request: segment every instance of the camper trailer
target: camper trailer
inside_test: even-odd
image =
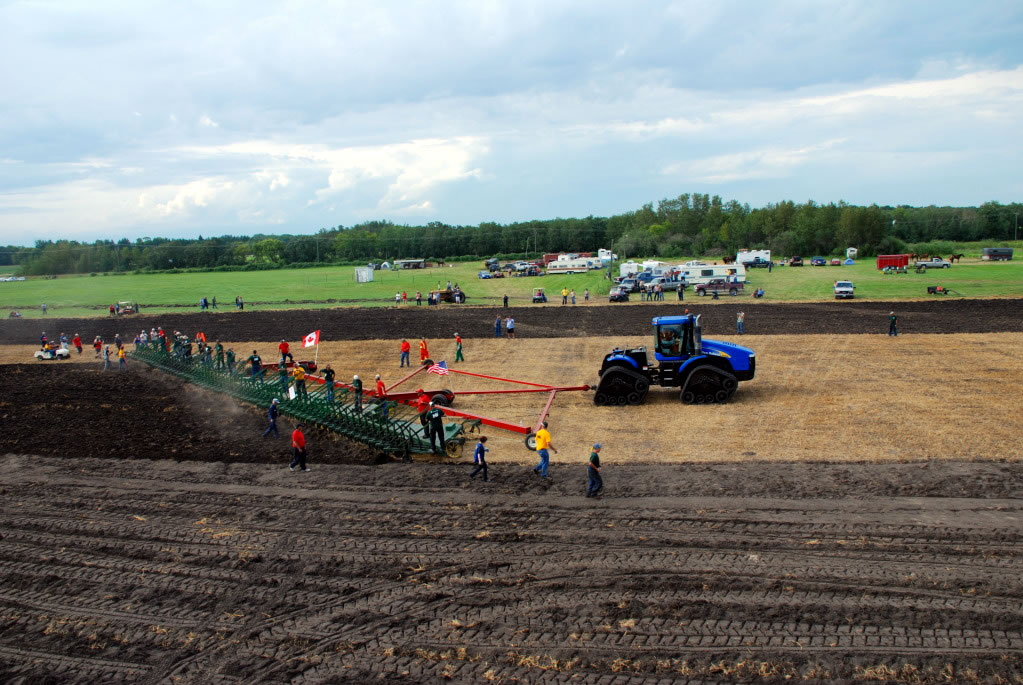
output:
[[[547,273],[552,274],[559,273],[564,274],[583,273],[593,268],[594,258],[569,258],[565,255],[561,255],[557,260],[550,262],[547,266]]]
[[[684,265],[677,267],[680,273],[680,277],[688,284],[704,284],[716,280],[724,279],[728,282],[746,283],[746,269],[742,264],[720,265],[705,265],[691,266]]]
[[[759,260],[763,262],[771,262],[771,250],[740,250],[736,256],[736,263],[745,265]]]

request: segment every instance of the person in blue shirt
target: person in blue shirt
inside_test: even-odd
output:
[[[484,483],[488,481],[488,467],[485,456],[489,449],[484,446],[487,441],[487,436],[480,436],[479,440],[475,449],[474,458],[475,468],[470,475],[471,480],[482,470]]]
[[[268,413],[269,426],[263,434],[264,438],[269,436],[272,432],[275,439],[279,439],[279,433],[277,425],[277,419],[279,415],[279,399],[274,398],[269,408]]]

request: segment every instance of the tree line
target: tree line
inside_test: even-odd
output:
[[[561,218],[504,224],[485,222],[475,226],[457,226],[436,222],[414,226],[374,220],[349,227],[322,228],[315,235],[264,235],[185,239],[148,238],[81,242],[68,240],[38,241],[31,247],[9,246],[0,251],[0,267],[10,267],[24,275],[114,272],[142,272],[181,269],[240,270],[377,261],[400,258],[451,259],[500,255],[517,256],[570,251],[586,252],[609,247],[622,256],[723,256],[741,248],[770,249],[777,255],[841,255],[847,247],[857,247],[861,256],[906,252],[911,246],[938,242],[1003,241],[1015,239],[1021,205],[989,202],[977,207],[890,207],[784,201],[755,209],[734,200],[724,202],[719,196],[695,193],[644,205],[641,209],[608,217]]]

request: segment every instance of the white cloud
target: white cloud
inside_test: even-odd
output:
[[[219,123],[218,123],[205,114],[203,114],[199,119],[199,124],[204,127],[215,128],[219,127]]]
[[[819,161],[832,150],[845,142],[842,138],[796,148],[768,147],[750,151],[715,156],[671,164],[664,168],[663,173],[689,181],[716,183],[750,179],[780,178],[790,175],[795,168],[814,161]]]

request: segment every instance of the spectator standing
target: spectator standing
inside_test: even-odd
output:
[[[279,407],[278,407],[280,400],[274,397],[268,410],[268,417],[269,425],[262,435],[263,439],[267,437],[272,433],[275,439],[279,439],[279,432],[277,424],[277,420],[279,416]]]
[[[595,497],[603,490],[603,482],[600,473],[601,466],[600,462],[599,453],[602,447],[601,443],[595,443],[591,452],[587,468],[588,482],[587,497]]]
[[[378,398],[384,398],[386,395],[386,387],[379,374],[376,374],[375,379],[375,393]]]
[[[41,312],[44,317],[47,313],[47,306],[45,303],[41,303]]]
[[[328,403],[333,403],[334,399],[335,381],[336,373],[329,364],[327,364],[322,374],[324,380],[326,391],[326,398]]]
[[[217,299],[215,295],[211,300],[212,307],[215,311],[217,308]]]
[[[577,304],[576,303],[576,295],[574,289],[570,291],[571,304],[573,305]]]
[[[254,349],[252,354],[246,360],[251,366],[251,377],[254,379],[262,377],[262,368],[261,359],[256,349]]]
[[[401,296],[401,301],[403,305],[407,304],[408,297],[407,295],[407,291],[402,291]]]
[[[569,302],[568,301],[569,290],[565,287],[564,286],[561,292],[562,298],[562,304],[565,305]]]
[[[307,452],[306,449],[306,440],[302,430],[306,425],[299,422],[292,434],[293,458],[289,466],[290,470],[294,472],[297,466],[301,472],[306,472],[310,471],[306,463]]]
[[[243,298],[239,296],[237,299],[238,303],[238,306],[239,310],[243,311],[244,309],[244,302]]]
[[[515,336],[515,321],[513,317],[508,317],[506,321],[506,325],[508,337],[514,340]]]
[[[421,364],[426,361],[429,357],[429,352],[427,344],[424,336],[420,341],[419,346],[419,352],[420,360]]]
[[[502,319],[500,315],[498,315],[495,322],[495,337],[501,337],[502,327]]]
[[[503,299],[503,307],[506,308],[508,307],[509,299],[507,294],[504,294]]]
[[[416,294],[416,302],[417,306],[421,306],[422,304],[422,295],[421,291],[417,291]]]
[[[102,337],[96,336],[93,342],[93,346],[95,353],[95,358],[101,358],[101,353],[103,345]]]
[[[123,371],[127,369],[126,356],[126,350],[123,346],[117,349],[118,364],[118,368],[119,372]]]
[[[445,415],[442,410],[431,401],[430,408],[426,413],[431,450],[437,453],[444,453],[444,432],[443,419]]]
[[[677,291],[678,301],[684,301],[684,288],[685,288],[684,284],[680,282],[678,285]]]
[[[289,372],[286,366],[282,362],[278,366],[278,371],[279,381],[281,388],[281,392],[283,396],[288,397],[290,383]]]
[[[110,354],[110,346],[108,345],[104,347],[103,355],[104,365],[104,371],[108,371],[111,367]]]
[[[888,335],[894,337],[898,335],[898,331],[897,326],[898,322],[898,318],[892,310],[889,314],[889,324]]]
[[[473,455],[475,467],[470,475],[470,479],[474,479],[478,473],[482,472],[483,476],[482,481],[488,482],[488,466],[486,460],[486,453],[490,450],[484,446],[487,441],[487,436],[480,436]]]
[[[81,355],[83,350],[83,346],[81,338],[77,332],[72,339],[72,343],[76,349],[78,354]]]
[[[354,375],[352,384],[354,400],[354,408],[357,413],[362,413],[363,384],[358,375]]]
[[[399,369],[406,366],[410,367],[410,354],[411,346],[407,339],[402,339],[400,347],[400,362]]]
[[[226,352],[226,364],[229,375],[233,376],[236,372],[236,361],[235,354],[232,348],[228,348]]]
[[[587,287],[584,291],[584,302],[588,303],[590,300],[590,292]]]
[[[536,441],[536,450],[539,456],[539,461],[533,471],[538,474],[543,478],[548,478],[549,458],[549,450],[553,450],[556,454],[558,451],[553,445],[551,441],[551,435],[548,429],[548,422],[544,420],[541,430],[537,431],[535,439]]]
[[[293,370],[293,374],[296,397],[296,400],[300,398],[304,400],[308,399],[308,396],[305,379],[306,373],[304,368],[300,365],[296,365]]]
[[[215,346],[215,360],[216,358],[215,367],[216,370],[223,370],[225,366],[225,361],[224,357],[225,351],[224,346],[217,340]]]
[[[394,297],[395,305],[399,306],[401,302],[401,294],[400,292],[396,292]]]
[[[462,339],[456,331],[455,336],[455,362],[464,361]]]
[[[281,363],[283,364],[285,360],[290,359],[291,363],[295,361],[293,356],[290,352],[290,345],[287,341],[282,339],[278,346],[281,356]]]
[[[745,334],[745,328],[744,324],[745,314],[742,310],[737,313],[736,325],[737,329],[737,334]]]

